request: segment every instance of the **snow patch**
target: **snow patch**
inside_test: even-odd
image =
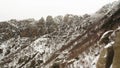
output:
[[[8,22],[10,25],[15,27],[18,28],[18,26],[8,21]]]
[[[91,65],[92,67],[90,68],[96,68],[96,64],[98,60],[100,55],[98,55],[93,61]]]
[[[116,42],[113,41],[109,43],[103,48],[107,48],[111,46]]]
[[[34,49],[35,50],[41,53],[43,53],[45,50],[45,46],[47,42],[47,38],[40,37],[42,38],[39,38],[32,43],[31,45]],[[47,48],[47,50],[48,50],[48,49]]]
[[[110,68],[113,68],[113,65],[111,64]]]

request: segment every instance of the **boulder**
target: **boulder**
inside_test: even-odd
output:
[[[112,68],[119,68],[120,66],[120,30],[117,34],[115,41],[115,43],[113,47],[114,49],[114,54],[115,52],[113,60]]]

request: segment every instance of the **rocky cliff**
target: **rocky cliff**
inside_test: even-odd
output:
[[[119,56],[120,52],[119,49],[119,45],[120,39],[119,41],[120,33],[120,1],[117,1],[110,4],[108,4],[104,6],[99,10],[95,13],[91,15],[86,14],[82,16],[67,14],[64,16],[58,16],[54,18],[52,16],[48,16],[45,21],[43,17],[41,19],[37,21],[33,19],[19,20],[11,19],[13,20],[2,22],[0,22],[0,68],[111,68],[118,68],[120,67],[119,62]]]

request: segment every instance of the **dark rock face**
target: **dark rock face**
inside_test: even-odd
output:
[[[32,37],[39,36],[39,32],[37,28],[27,28],[20,30],[20,36],[23,37]]]
[[[98,67],[96,68],[110,68],[111,65],[113,61],[114,53],[113,46],[111,46],[102,50],[98,61],[96,66]]]
[[[0,22],[0,34],[1,32],[0,36],[0,38],[1,36],[0,41],[4,41],[11,38],[16,34],[13,32],[17,30],[6,22]]]
[[[3,49],[0,49],[0,54],[3,53]]]
[[[62,16],[58,16],[54,18],[52,16],[48,16],[45,21],[42,17],[38,22],[33,19],[22,20],[18,21],[13,19],[13,20],[8,21],[4,22],[0,22],[0,68],[96,68],[108,68],[112,66],[113,64],[113,68],[117,68],[120,66],[116,63],[119,63],[118,57],[120,57],[119,54],[119,35],[118,33],[118,37],[113,36],[117,34],[114,34],[120,29],[116,29],[119,27],[120,23],[120,11],[119,4],[120,6],[119,1],[105,6],[100,10],[93,15],[91,15],[85,14],[84,16],[80,16],[69,14],[65,15],[64,17]],[[106,45],[113,42],[114,41],[116,42],[112,46],[108,47]],[[104,46],[106,47],[108,48],[104,48]]]

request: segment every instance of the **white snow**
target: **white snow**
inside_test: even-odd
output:
[[[116,42],[113,41],[109,43],[103,48],[107,48],[111,46]]]
[[[113,32],[113,30],[108,30],[110,31],[106,31],[102,36],[100,40],[104,38],[105,36],[106,35],[111,32]]]
[[[10,25],[15,27],[18,28],[18,26],[8,21],[8,22]]]
[[[107,56],[107,54],[105,54],[104,57],[105,59]]]
[[[45,45],[47,42],[47,38],[40,37],[42,38],[39,38],[32,43],[31,45],[34,49],[35,50],[41,53],[43,53],[45,49]],[[47,48],[47,50],[48,50],[48,49]]]
[[[91,65],[92,67],[90,68],[96,68],[96,64],[98,60],[100,55],[98,55],[93,61]]]
[[[120,30],[120,26],[116,29],[119,30]]]
[[[110,67],[110,68],[114,68],[112,66],[112,63]]]
[[[8,46],[8,43],[10,46],[9,42],[10,44],[11,40],[14,40],[12,39],[14,38],[10,39],[4,42],[0,45],[0,49],[3,49],[3,53],[1,54],[0,55],[0,61],[3,57],[4,59],[4,55]]]
[[[68,63],[75,61],[75,59],[71,59],[73,60],[68,61]]]

